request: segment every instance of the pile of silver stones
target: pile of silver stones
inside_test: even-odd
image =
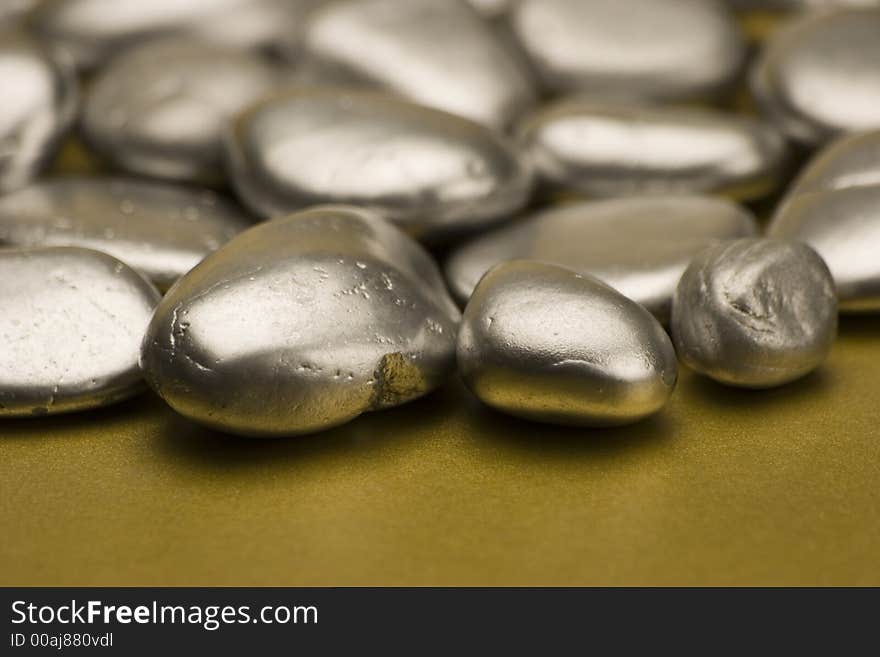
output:
[[[101,407],[151,388],[177,412],[198,423],[236,435],[267,437],[312,433],[421,397],[457,375],[489,407],[530,420],[589,427],[627,424],[661,411],[674,391],[680,363],[724,385],[761,389],[793,382],[823,364],[835,339],[839,312],[880,313],[880,0],[5,0],[0,7],[0,417],[34,417]],[[58,165],[59,154],[84,151],[96,165],[89,174]],[[758,11],[773,29],[747,30]]]

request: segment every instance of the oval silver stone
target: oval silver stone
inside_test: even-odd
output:
[[[766,45],[751,74],[752,92],[763,112],[793,139],[812,144],[823,142],[840,133],[880,127],[880,8],[862,8],[809,13],[796,18],[774,35]]]
[[[728,201],[704,197],[645,197],[567,204],[537,212],[521,221],[480,236],[452,252],[445,269],[450,288],[459,301],[466,301],[483,274],[498,262],[522,258],[541,261],[595,276],[628,297],[642,304],[662,320],[667,319],[672,295],[680,277],[693,256],[716,241],[752,235],[758,230],[750,211]]]
[[[731,12],[722,2],[715,0],[522,0],[514,4],[510,18],[513,30],[532,60],[545,86],[555,92],[584,91],[595,97],[651,98],[667,100],[713,96],[730,86],[744,62],[746,51],[745,41]]]
[[[313,432],[342,424],[365,412],[395,406],[424,395],[442,383],[453,368],[455,336],[459,315],[430,256],[414,241],[375,214],[348,206],[325,206],[268,222],[246,231],[192,270],[168,293],[158,307],[142,347],[142,367],[150,384],[176,411],[196,421],[224,431],[255,436],[282,436]]]
[[[268,218],[319,203],[349,203],[374,209],[419,238],[477,229],[514,212],[527,202],[531,189],[531,173],[512,145],[485,127],[461,118],[377,93],[311,90],[286,94],[260,103],[238,116],[227,142],[232,182],[243,201],[256,212]]]
[[[775,129],[757,119],[705,109],[596,101],[581,96],[556,102],[540,110],[524,121],[520,128],[520,142],[539,175],[550,184],[594,197],[678,193],[682,194],[716,192],[738,198],[756,198],[772,190],[779,179],[786,152],[784,139]]]
[[[536,100],[531,73],[522,60],[464,0],[343,0],[329,4],[311,14],[302,36],[304,66],[318,79],[367,83],[402,95],[421,104],[454,113],[491,127],[502,128]],[[299,57],[298,49],[291,56]]]
[[[742,387],[761,388],[776,386],[798,379],[818,367],[828,355],[837,330],[837,307],[833,281],[826,265],[814,251],[804,244],[762,239],[741,239],[713,246],[696,257],[682,276],[673,300],[671,329],[677,352],[681,360],[691,368],[721,383]]]
[[[278,71],[259,55],[187,38],[173,37],[151,41],[126,51],[111,61],[94,80],[85,100],[81,125],[84,139],[100,156],[117,167],[132,173],[172,180],[216,184],[223,181],[222,132],[226,122],[242,109],[270,91],[281,80]]]
[[[75,119],[77,100],[77,84],[72,72],[62,59],[58,57],[24,33],[13,29],[0,29],[0,128],[0,194],[26,185],[41,171],[55,153],[60,139]]]
[[[673,391],[677,377],[676,357],[671,341],[657,320],[645,309],[594,278],[551,265],[528,261],[512,261],[495,266],[479,283],[464,312],[457,343],[458,367],[465,383],[481,401],[503,412],[533,420],[581,426],[608,426],[634,422],[660,410]]]
[[[78,411],[106,405],[124,399],[141,390],[143,385],[138,366],[139,345],[159,296],[155,288],[127,266],[108,255],[79,248],[0,249],[0,335],[4,339],[0,354],[0,417],[24,417]]]
[[[83,178],[71,177],[46,180],[0,198],[0,245],[23,247],[50,246],[79,246],[109,253],[141,272],[164,290],[212,251],[252,223],[243,212],[211,191],[123,178]]]

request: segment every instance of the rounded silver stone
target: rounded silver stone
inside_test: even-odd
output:
[[[281,81],[278,71],[259,55],[187,38],[173,37],[151,41],[128,50],[112,60],[95,79],[85,100],[81,125],[83,136],[90,147],[115,166],[132,173],[166,179],[213,184],[223,181],[222,132],[226,122],[242,109],[270,91]]]
[[[63,58],[56,55],[24,33],[10,28],[0,28],[0,194],[26,185],[41,171],[55,153],[60,139],[75,119],[77,100],[77,86],[75,78]]]
[[[121,262],[105,254],[79,248],[0,249],[0,334],[3,344],[0,350],[0,417],[24,417],[78,411],[106,405],[127,398],[143,388],[138,362],[139,344],[160,295],[152,285]]]
[[[645,309],[594,278],[551,265],[530,261],[512,261],[495,266],[479,283],[464,312],[457,342],[457,362],[464,382],[481,401],[503,412],[533,420],[581,426],[607,426],[631,423],[659,411],[670,397],[677,379],[677,362],[671,341],[657,320]]]
[[[520,56],[463,0],[343,0],[328,4],[311,15],[302,35],[302,50],[294,48],[291,57],[304,60],[304,65],[316,79],[370,84],[402,95],[421,104],[451,112],[492,127],[503,127],[533,103],[536,97],[530,72]]]
[[[807,13],[794,19],[774,35],[766,45],[751,74],[752,91],[762,111],[793,139],[812,144],[823,142],[840,133],[880,127],[880,12],[879,7]]]
[[[458,117],[381,94],[335,90],[307,90],[269,98],[238,116],[226,141],[233,183],[242,200],[257,213],[269,218],[319,203],[349,203],[373,209],[419,238],[478,229],[509,215],[527,203],[531,190],[531,172],[510,143],[483,126]]]
[[[208,190],[122,178],[70,178],[49,179],[0,198],[0,246],[32,247],[43,246],[79,246],[109,253],[147,276],[161,288],[165,289],[210,253],[253,222],[239,208]]]
[[[459,314],[432,259],[417,243],[373,213],[351,207],[324,206],[265,223],[244,232],[187,274],[169,291],[157,309],[143,344],[141,365],[149,383],[174,409],[193,420],[221,430],[251,436],[281,436],[308,433],[342,424],[368,411],[391,407],[422,396],[444,382],[454,364],[454,343]]]
[[[715,95],[730,86],[744,62],[747,47],[735,19],[724,3],[714,0],[521,0],[514,4],[510,19],[513,30],[532,60],[545,86],[555,92],[584,91],[595,97],[647,98],[668,100]]]
[[[837,305],[833,281],[826,265],[814,251],[803,244],[763,239],[740,239],[711,247],[695,258],[681,278],[673,300],[671,329],[677,352],[683,363],[721,383],[743,387],[762,388],[780,385],[802,377],[820,365],[829,353],[837,328]]]
[[[539,175],[550,184],[592,196],[624,196],[628,195],[715,192],[739,198],[758,198],[773,188],[780,176],[786,150],[784,139],[775,129],[757,119],[705,109],[663,106],[624,102],[595,101],[587,97],[575,97],[554,103],[533,114],[520,127],[520,141]]]
[[[541,261],[595,276],[628,297],[642,304],[664,321],[668,318],[670,301],[679,278],[693,256],[719,240],[755,235],[758,227],[749,211],[729,201],[704,197],[643,197],[567,204],[540,211],[516,223],[496,229],[461,246],[452,253],[446,264],[446,276],[454,296],[461,302],[466,301],[483,274],[499,262],[521,258]]]

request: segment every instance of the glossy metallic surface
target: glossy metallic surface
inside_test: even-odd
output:
[[[187,38],[175,37],[151,41],[127,51],[111,61],[95,79],[85,100],[81,126],[85,140],[102,158],[131,173],[173,180],[218,184],[224,179],[221,138],[224,125],[233,115],[271,90],[280,82],[280,73],[258,54],[210,44]]]
[[[367,83],[400,94],[422,104],[457,114],[492,127],[503,127],[535,101],[535,94],[529,70],[522,60],[464,0],[344,0],[332,3],[312,14],[303,34],[304,59],[316,78]]]
[[[66,177],[46,180],[0,198],[0,246],[34,247],[39,246],[80,246],[109,253],[150,278],[161,288],[166,288],[210,253],[251,223],[248,216],[231,203],[206,190],[123,178],[92,178]]]
[[[256,47],[271,46],[282,40],[288,40],[299,28],[306,15],[321,0],[43,0],[35,13],[33,22],[36,30],[43,38],[66,49],[73,56],[79,68],[94,68],[109,56],[136,41],[156,36],[174,34],[189,35],[236,47]]]
[[[642,304],[664,321],[668,317],[670,300],[680,277],[694,255],[718,240],[754,235],[757,229],[754,219],[749,211],[728,201],[703,197],[647,197],[576,203],[550,208],[476,238],[455,250],[447,262],[445,269],[450,288],[460,302],[466,301],[483,274],[497,263],[507,260],[525,258],[557,265],[597,277],[628,297]]]
[[[650,194],[681,194],[715,192],[739,198],[754,198],[766,194],[777,183],[785,154],[785,144],[781,135],[769,125],[753,118],[704,109],[599,101],[578,97],[556,102],[531,115],[520,127],[520,141],[539,175],[549,184],[593,196],[620,196]]]
[[[83,410],[102,406],[128,397],[142,389],[141,375],[137,367],[139,344],[160,295],[151,284],[122,263],[107,255],[84,249],[50,248],[14,250],[0,249],[0,335],[3,343],[0,349],[0,417],[28,417]]]
[[[840,133],[880,127],[880,8],[854,9],[810,13],[795,19],[774,35],[765,47],[751,74],[752,92],[763,112],[793,139],[812,144],[821,143]]]
[[[512,28],[532,60],[545,86],[554,92],[581,91],[600,97],[650,98],[667,100],[715,95],[729,86],[742,66],[746,52],[744,39],[730,11],[722,2],[713,0],[522,0],[514,5],[511,17]]]
[[[839,137],[817,153],[801,171],[786,195],[791,198],[797,195],[813,192],[841,190],[856,187],[880,186],[880,130],[876,130]]]
[[[417,238],[478,229],[523,207],[531,192],[531,173],[510,143],[478,124],[385,95],[335,90],[311,90],[270,98],[237,117],[227,143],[232,181],[242,200],[257,213],[269,218],[319,203],[351,203],[378,211]]]
[[[444,382],[453,366],[455,336],[459,315],[430,256],[414,241],[375,214],[351,207],[325,206],[268,222],[245,232],[187,274],[162,300],[143,342],[142,367],[153,389],[182,415],[220,430],[252,436],[283,436],[314,432],[342,424],[366,412],[395,406],[422,396]]]
[[[802,377],[820,365],[829,354],[837,330],[837,306],[833,280],[824,262],[811,248],[799,243],[761,239],[743,239],[720,244],[708,249],[695,258],[682,277],[673,300],[671,327],[678,355],[686,365],[719,382],[740,387],[762,388],[780,385]]]
[[[582,426],[608,426],[632,423],[660,410],[673,391],[677,377],[677,359],[671,341],[657,320],[644,308],[594,278],[551,265],[530,261],[512,261],[495,266],[479,283],[464,312],[457,343],[458,368],[465,383],[482,402],[504,412],[536,421]]]
[[[24,186],[35,177],[55,153],[59,140],[72,123],[76,113],[77,91],[76,81],[62,57],[58,56],[21,31],[0,26],[0,194]]]

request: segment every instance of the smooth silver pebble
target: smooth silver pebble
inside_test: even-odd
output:
[[[60,140],[74,121],[77,105],[77,82],[63,57],[54,53],[23,32],[10,28],[0,28],[0,123],[0,194],[24,186],[36,177],[54,155]]]
[[[151,284],[121,262],[105,254],[80,248],[0,249],[0,334],[3,344],[0,350],[0,417],[29,417],[77,411],[103,406],[129,397],[144,388],[138,365],[139,345],[160,294]]]
[[[765,46],[751,74],[752,93],[764,113],[774,121],[791,138],[810,144],[822,143],[841,133],[880,128],[880,7],[805,13],[792,19],[790,23],[775,33]]]
[[[658,321],[645,309],[594,278],[559,267],[531,261],[512,261],[495,266],[479,283],[464,312],[458,338],[457,356],[461,377],[473,393],[487,405],[513,415],[539,421],[582,426],[605,426],[631,423],[659,411],[670,397],[677,379],[677,363],[672,343]]]
[[[258,54],[198,41],[191,38],[172,37],[148,42],[126,51],[108,63],[93,82],[85,99],[81,124],[84,139],[91,148],[116,167],[134,174],[179,181],[216,184],[224,180],[222,148],[222,132],[227,121],[239,111],[273,89],[281,80],[279,71]]]
[[[545,86],[553,92],[584,91],[594,97],[643,98],[669,100],[715,96],[729,87],[743,65],[746,53],[744,38],[730,10],[719,0],[521,0],[513,5],[510,20],[512,29],[529,55]]]
[[[79,246],[109,253],[144,274],[164,290],[205,257],[239,232],[252,224],[248,216],[232,203],[207,190],[126,178],[92,178],[66,177],[46,180],[0,198],[0,245],[20,247],[53,246]]]
[[[705,109],[651,105],[642,103],[597,101],[585,96],[557,101],[531,115],[520,127],[520,141],[540,177],[554,186],[597,197],[658,194],[718,193],[742,199],[757,198],[773,189],[780,177],[786,151],[784,139],[774,128],[758,119]]]
[[[396,406],[426,394],[446,380],[454,364],[454,343],[459,314],[432,259],[416,242],[373,213],[346,206],[324,206],[268,222],[246,231],[192,270],[166,295],[156,312],[143,343],[142,367],[151,386],[178,412],[198,422],[228,432],[256,436],[282,436],[314,432],[345,423],[366,412]]]
[[[780,385],[802,377],[820,365],[830,352],[837,328],[837,306],[833,280],[827,266],[813,250],[803,244],[763,239],[743,239],[720,244],[708,249],[695,258],[681,278],[673,301],[671,329],[679,358],[691,368],[721,383],[742,387],[763,388]]]
[[[428,238],[481,228],[522,208],[530,196],[532,176],[513,145],[486,128],[465,119],[382,94],[335,90],[309,90],[275,96],[245,111],[236,120],[226,142],[233,184],[243,201],[258,214],[269,218],[319,203],[350,203],[376,210],[418,238]]]
[[[547,262],[597,277],[626,296],[642,304],[662,320],[668,319],[670,302],[679,278],[695,254],[719,240],[755,235],[757,229],[755,220],[749,211],[729,201],[704,197],[672,197],[615,199],[559,205],[533,214],[520,221],[480,236],[454,250],[446,264],[446,276],[454,296],[461,302],[465,302],[484,273],[499,262],[522,258]]]
[[[295,61],[304,60],[303,66],[318,80],[355,81],[400,94],[421,104],[454,113],[494,128],[503,127],[534,102],[536,95],[530,71],[521,57],[463,0],[344,0],[331,3],[311,15],[302,35],[302,52],[296,48],[292,55]]]

